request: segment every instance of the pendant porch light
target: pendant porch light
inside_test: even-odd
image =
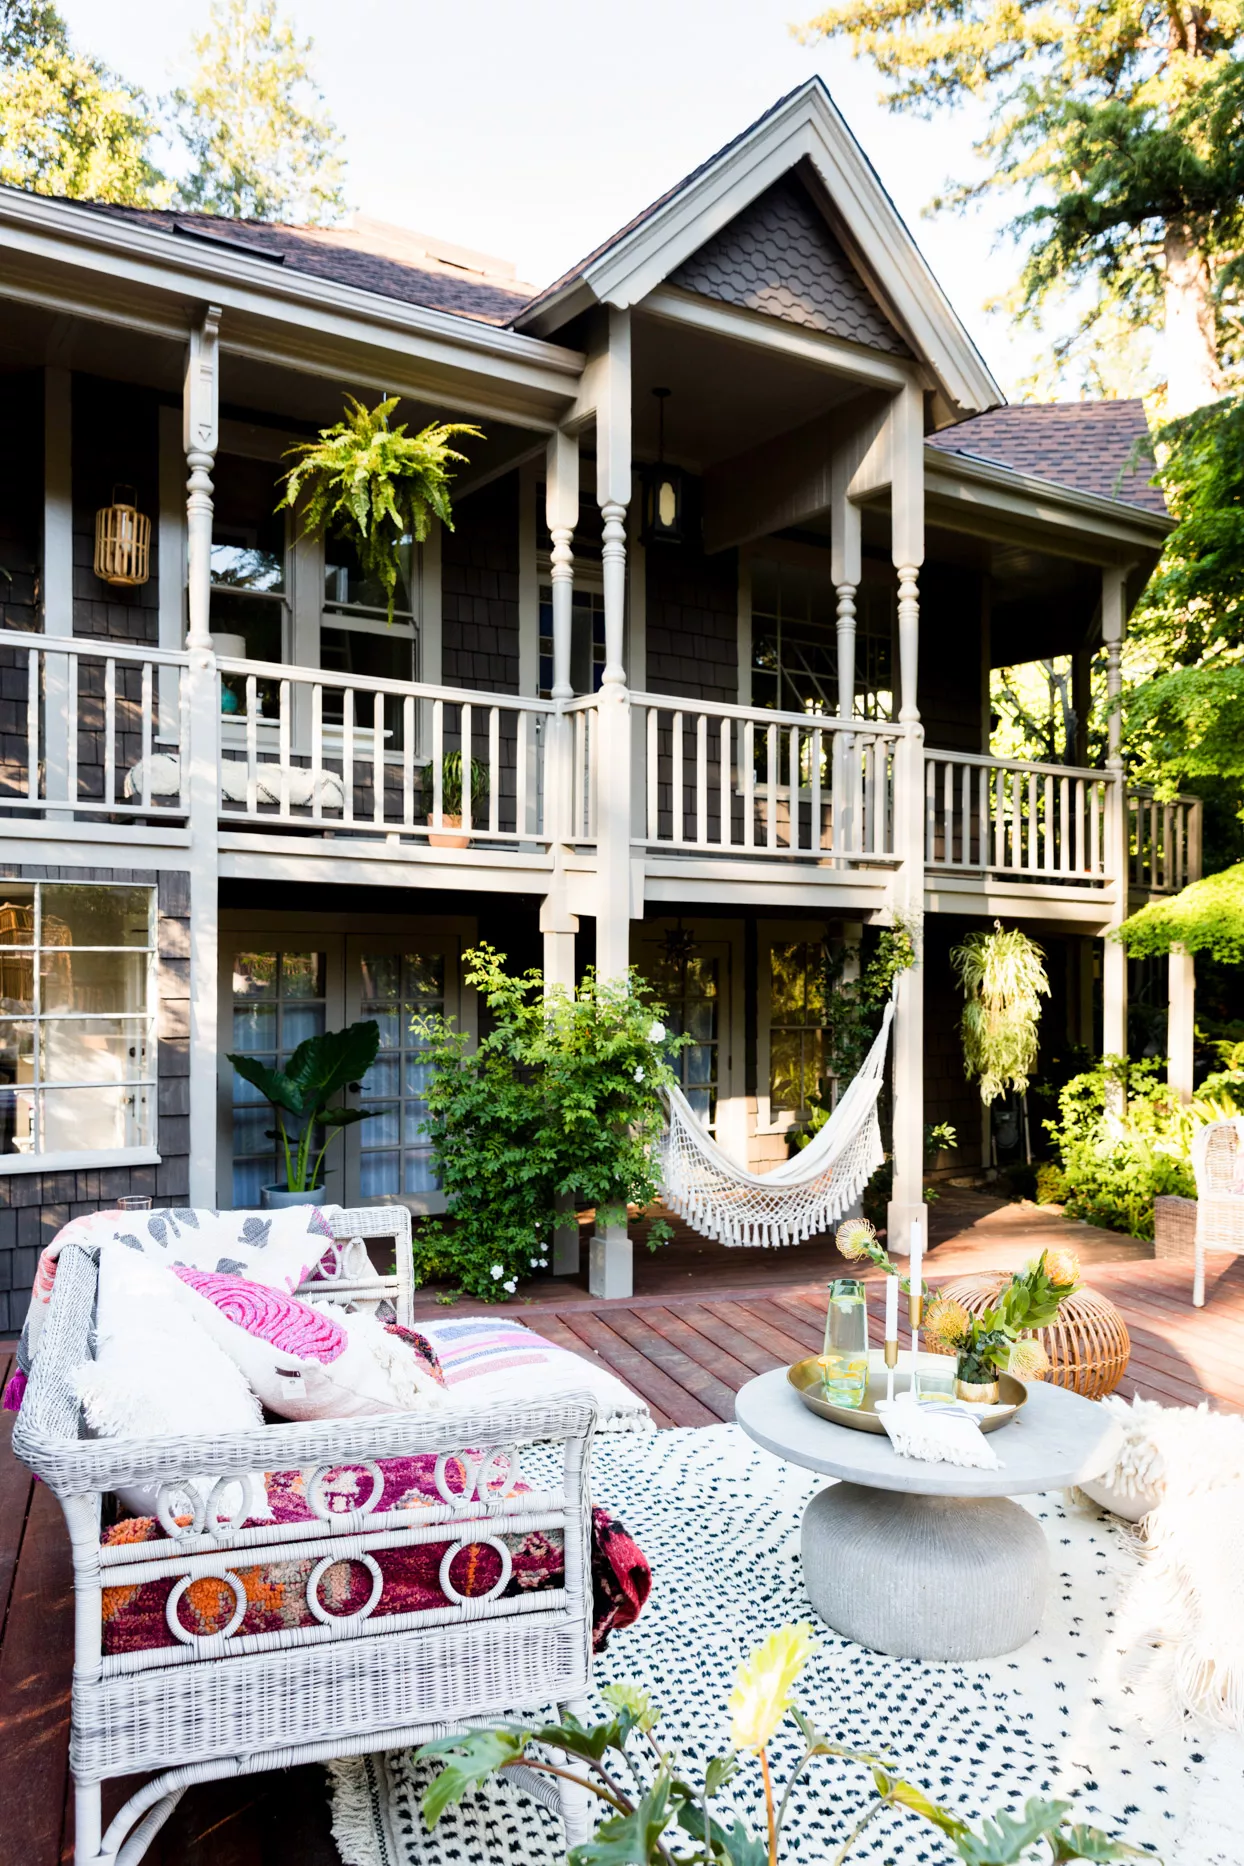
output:
[[[135,488],[124,485],[113,485],[113,503],[97,511],[95,526],[94,573],[108,585],[125,588],[141,586],[149,579],[151,520],[137,510]]]
[[[652,392],[659,404],[658,461],[643,471],[643,491],[642,537],[645,544],[656,542],[680,543],[684,541],[686,486],[683,470],[664,462],[664,406],[671,392],[668,387],[657,387]]]

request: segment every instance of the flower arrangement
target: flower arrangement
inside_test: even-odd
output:
[[[844,1842],[825,1866],[842,1866],[870,1825],[885,1814],[905,1810],[940,1830],[967,1866],[1014,1866],[1041,1840],[1048,1844],[1050,1862],[1110,1862],[1147,1856],[1091,1827],[1067,1824],[1071,1803],[1031,1798],[1018,1818],[1002,1809],[976,1832],[958,1813],[935,1802],[879,1756],[849,1748],[824,1735],[792,1699],[795,1682],[820,1645],[809,1622],[800,1622],[773,1631],[739,1666],[729,1701],[729,1750],[708,1760],[697,1788],[677,1754],[653,1736],[662,1715],[645,1690],[626,1681],[605,1687],[601,1693],[612,1715],[591,1727],[568,1715],[563,1723],[536,1727],[510,1724],[446,1736],[424,1745],[418,1755],[443,1764],[422,1798],[423,1819],[430,1832],[446,1809],[487,1777],[519,1765],[575,1783],[600,1801],[606,1815],[592,1840],[571,1849],[568,1866],[776,1866],[797,1783],[815,1759],[828,1758],[869,1771],[874,1794],[852,1817]],[[762,1772],[767,1832],[758,1838],[734,1809],[719,1803],[721,1793],[752,1757]],[[789,1717],[804,1740],[804,1752],[779,1796],[770,1774],[767,1747]]]
[[[1002,1371],[1018,1379],[1040,1379],[1048,1370],[1048,1356],[1030,1333],[1052,1323],[1063,1301],[1080,1287],[1080,1266],[1074,1252],[1048,1249],[1007,1280],[1001,1280],[993,1303],[979,1316],[972,1317],[959,1302],[945,1300],[923,1283],[921,1292],[927,1297],[923,1335],[932,1349],[956,1356],[956,1377],[961,1387],[990,1388]],[[874,1228],[866,1219],[849,1220],[839,1227],[836,1240],[839,1251],[850,1260],[868,1259],[898,1277],[904,1290],[911,1286],[878,1241]]]

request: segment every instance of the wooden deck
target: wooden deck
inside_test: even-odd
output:
[[[637,1296],[623,1303],[596,1304],[575,1281],[544,1281],[506,1307],[565,1346],[600,1360],[648,1398],[661,1425],[701,1426],[732,1418],[735,1393],[750,1377],[820,1348],[826,1277],[843,1266],[828,1243],[786,1253],[728,1252],[681,1234],[666,1253],[637,1256]],[[68,1548],[59,1506],[7,1452],[0,1454],[0,1864],[59,1866],[73,1858],[67,1751],[68,1696],[72,1645],[72,1598]],[[963,1195],[936,1213],[932,1234],[946,1239],[928,1262],[931,1282],[970,1268],[1010,1267],[1048,1242],[1070,1243],[1079,1250],[1091,1284],[1118,1304],[1132,1335],[1132,1358],[1120,1391],[1181,1405],[1208,1399],[1218,1408],[1244,1411],[1244,1259],[1210,1258],[1206,1309],[1192,1311],[1190,1265],[1152,1261],[1151,1247],[1065,1223],[1054,1214]],[[324,1771],[312,1767],[192,1790],[146,1856],[153,1866],[340,1866],[330,1832]]]

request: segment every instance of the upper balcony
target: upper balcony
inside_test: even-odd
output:
[[[602,790],[626,778],[602,766],[597,695],[560,702],[222,657],[196,687],[187,653],[7,632],[0,635],[0,810],[9,837],[176,846],[209,825],[222,872],[352,879],[363,862],[441,869],[440,885],[531,889],[561,861],[588,912]],[[634,692],[629,695],[631,847],[651,898],[786,899],[793,886],[835,907],[883,908],[901,857],[896,789],[902,726]],[[1200,873],[1200,803],[1189,797],[1160,803],[1147,791],[1128,792],[1128,875],[1112,872],[1110,821],[1120,786],[1111,772],[929,749],[923,756],[923,850],[928,905],[956,911],[990,910],[990,901],[1062,902],[1076,917],[1102,920],[1122,885],[1141,896],[1175,891]]]

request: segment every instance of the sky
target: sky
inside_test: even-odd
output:
[[[1007,392],[1031,367],[1042,339],[983,307],[1012,284],[1018,269],[1016,249],[999,231],[1007,214],[1000,201],[963,216],[921,217],[926,202],[945,179],[979,173],[971,145],[984,120],[976,109],[957,107],[927,121],[892,114],[880,104],[877,73],[841,45],[806,47],[788,29],[807,14],[798,0],[489,0],[286,0],[284,11],[315,44],[312,65],[333,117],[346,138],[348,198],[361,212],[518,262],[519,277],[539,286],[550,281],[790,90],[819,71],[959,313]],[[203,28],[203,0],[57,0],[76,42],[155,94],[168,91],[186,72],[191,35]]]

